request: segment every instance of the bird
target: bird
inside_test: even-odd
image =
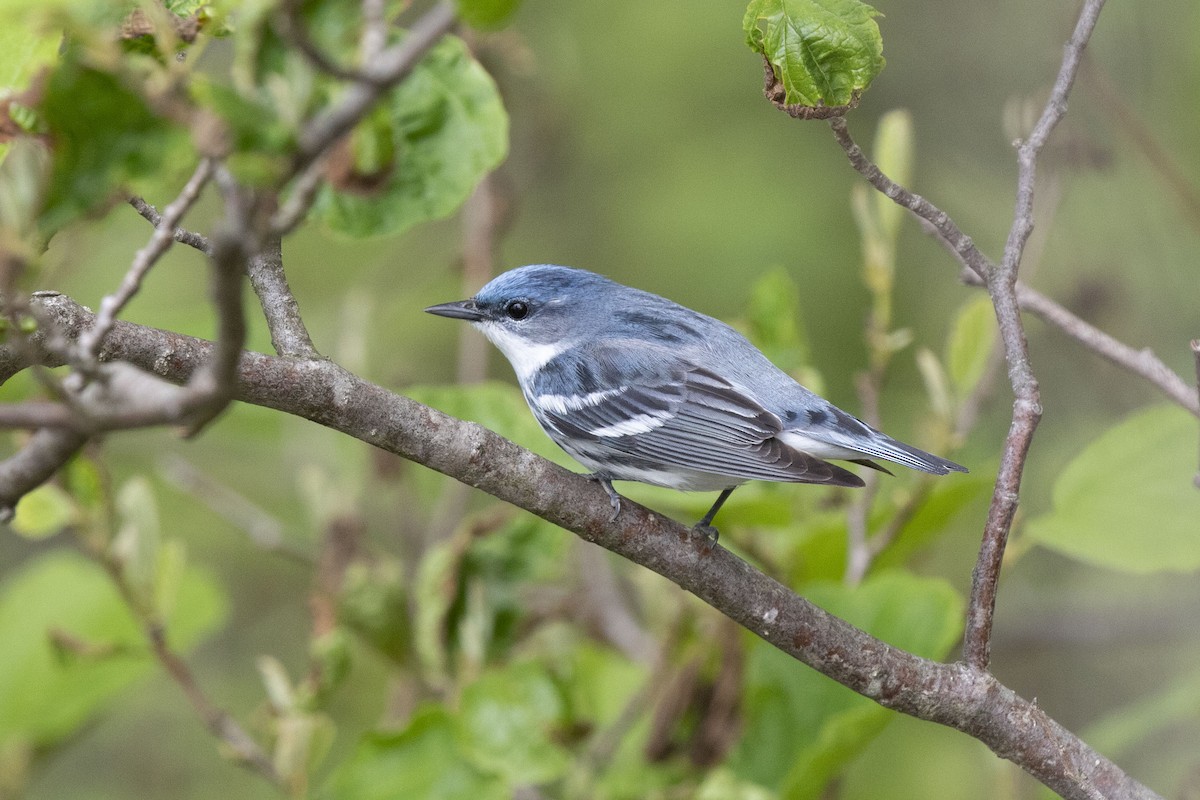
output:
[[[712,521],[735,488],[750,480],[861,487],[864,479],[831,461],[845,461],[892,474],[876,458],[934,475],[968,471],[965,467],[892,438],[802,386],[730,325],[660,296],[627,286],[587,270],[537,263],[512,269],[495,277],[469,299],[429,306],[426,313],[470,322],[508,358],[533,416],[551,440],[586,467],[607,493],[616,520],[622,501],[612,481],[633,481],[684,491],[719,492],[716,501],[692,528],[715,545],[719,534]]]

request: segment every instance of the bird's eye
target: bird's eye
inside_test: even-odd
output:
[[[521,320],[528,316],[530,309],[529,304],[522,300],[511,300],[504,307],[505,314],[511,319],[516,320]]]

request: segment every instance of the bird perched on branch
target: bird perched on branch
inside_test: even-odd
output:
[[[427,313],[469,321],[504,353],[514,369],[528,405],[542,428],[556,443],[585,466],[608,493],[616,519],[621,501],[611,481],[635,481],[686,491],[720,491],[718,498],[694,528],[715,542],[714,517],[734,489],[748,479],[858,487],[864,480],[830,460],[846,461],[889,472],[871,459],[881,459],[935,475],[968,471],[960,465],[891,438],[811,392],[773,364],[742,335],[724,323],[659,296],[625,286],[592,272],[553,265],[532,265],[511,270],[493,279],[471,299],[431,306]]]

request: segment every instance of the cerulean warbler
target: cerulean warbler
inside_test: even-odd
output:
[[[424,310],[435,315],[468,320],[499,348],[513,366],[525,398],[537,421],[556,443],[590,470],[608,493],[616,519],[621,501],[610,481],[626,480],[691,491],[720,491],[719,497],[695,528],[715,540],[717,533],[710,523],[733,489],[750,479],[858,487],[864,480],[827,460],[843,460],[884,471],[872,458],[879,458],[932,474],[967,471],[963,466],[890,438],[808,390],[772,363],[742,335],[724,323],[659,296],[625,286],[591,272],[554,265],[532,265],[514,269],[493,279],[471,299],[432,306]]]

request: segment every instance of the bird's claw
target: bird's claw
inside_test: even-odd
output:
[[[693,534],[703,538],[707,551],[711,552],[717,545],[719,537],[719,532],[717,528],[709,524],[704,524],[701,522],[692,527]]]
[[[611,480],[606,476],[600,473],[593,473],[586,476],[589,480],[597,481],[608,494],[613,511],[610,521],[614,521],[618,518],[621,508],[621,498],[612,485]]]

